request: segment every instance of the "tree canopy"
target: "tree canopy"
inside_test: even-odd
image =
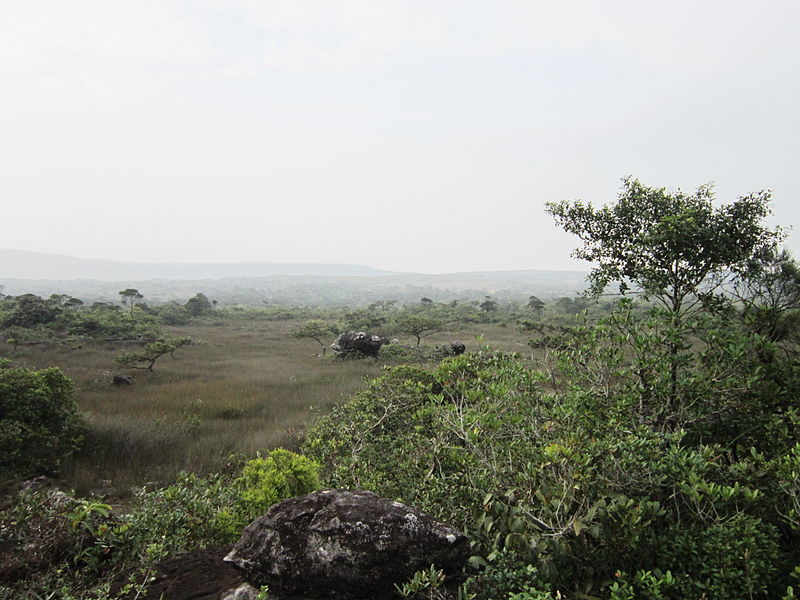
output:
[[[578,236],[583,243],[572,255],[596,264],[590,275],[591,292],[596,295],[603,293],[612,282],[618,282],[620,294],[627,293],[632,285],[647,298],[654,298],[675,315],[690,309],[720,285],[726,277],[744,271],[753,257],[775,246],[782,237],[782,232],[765,227],[764,220],[771,212],[769,191],[763,191],[744,196],[731,203],[715,207],[713,185],[703,185],[693,194],[646,186],[635,179],[624,179],[622,190],[616,202],[597,209],[580,201],[548,203],[547,209],[563,229]]]

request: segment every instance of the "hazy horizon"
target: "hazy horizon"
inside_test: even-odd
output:
[[[153,268],[158,272],[158,267],[171,268],[177,273],[184,267],[186,275],[174,275],[184,280],[193,277],[192,273],[203,267],[219,267],[222,274],[225,267],[276,267],[262,274],[258,274],[254,271],[239,275],[210,275],[203,278],[258,277],[299,273],[305,275],[330,275],[335,277],[356,276],[364,276],[375,277],[397,275],[462,275],[489,273],[551,272],[555,273],[562,272],[585,274],[589,269],[529,269],[477,271],[465,271],[434,273],[421,273],[410,271],[390,271],[367,264],[345,263],[320,261],[305,262],[245,261],[161,262],[121,261],[111,259],[79,257],[61,254],[5,248],[0,248],[0,282],[4,279],[76,279],[87,278],[104,279],[83,275],[74,275],[75,269],[90,270],[95,265],[102,265],[109,269],[118,266],[129,268]],[[51,273],[46,277],[37,274],[44,269]],[[129,280],[131,276],[121,276],[117,280]],[[9,264],[12,259],[16,259],[22,264]],[[57,269],[69,268],[66,275]],[[313,267],[304,271],[303,267]],[[323,268],[314,270],[314,266]]]
[[[580,271],[589,266],[569,258],[578,241],[559,230],[544,209],[545,202],[580,199],[599,205],[615,200],[623,178],[632,175],[650,186],[690,191],[715,180],[720,203],[764,189],[774,190],[774,226],[800,224],[800,181],[795,174],[800,143],[800,39],[795,32],[800,4],[791,1],[642,3],[634,1],[543,4],[515,0],[419,2],[200,0],[39,2],[5,1],[0,22],[0,194],[4,227],[0,247],[86,258],[146,263],[214,263],[259,262],[354,264],[395,272],[444,273],[540,269]],[[800,243],[792,236],[787,247],[800,255]]]

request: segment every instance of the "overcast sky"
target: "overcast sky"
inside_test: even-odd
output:
[[[774,224],[800,225],[800,2],[792,1],[467,1],[71,0],[0,0],[0,247],[143,262],[220,262],[249,260],[358,263],[391,270],[427,272],[545,268],[586,268],[568,256],[577,240],[559,231],[544,210],[544,202],[579,199],[602,205],[617,198],[621,178],[632,174],[648,185],[691,190],[714,180],[720,203],[766,188],[774,190]],[[800,231],[788,243],[797,254]]]

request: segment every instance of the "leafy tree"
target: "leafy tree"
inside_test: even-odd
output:
[[[324,356],[327,348],[325,343],[321,340],[326,336],[336,334],[337,330],[335,326],[319,319],[306,320],[300,327],[292,333],[292,336],[298,338],[307,338],[315,340],[322,347],[322,355]]]
[[[489,296],[486,296],[484,300],[480,305],[480,310],[484,312],[484,313],[488,313],[493,312],[497,310],[498,303]]]
[[[531,295],[527,304],[527,307],[534,311],[539,319],[541,319],[542,311],[545,305],[545,303],[540,299],[537,296]]]
[[[400,332],[414,336],[416,340],[417,348],[420,344],[422,338],[433,334],[442,331],[445,325],[441,318],[426,311],[416,311],[405,309],[396,316],[394,320],[394,327]]]
[[[66,301],[64,305],[70,308],[74,311],[77,312],[84,304],[83,300],[73,297],[69,297]]]
[[[140,352],[131,353],[127,352],[122,352],[116,356],[115,362],[119,365],[130,368],[139,369],[146,369],[153,372],[155,363],[161,358],[168,354],[174,359],[174,352],[181,347],[191,343],[191,338],[177,338],[165,337],[146,344]]]
[[[570,315],[576,315],[582,311],[587,309],[590,303],[584,298],[579,296],[574,298],[565,297],[561,297],[556,301],[556,305],[562,313]]]
[[[342,323],[344,330],[357,331],[362,331],[372,333],[382,333],[384,328],[389,321],[387,313],[383,312],[377,312],[366,310],[357,310],[345,314]]]
[[[741,315],[746,325],[755,332],[766,337],[770,341],[788,348],[794,348],[800,341],[800,284],[800,267],[792,256],[787,252],[770,250],[754,260],[743,276],[733,282],[731,292],[739,301],[741,308]]]
[[[82,425],[78,413],[78,408],[73,398],[73,384],[58,367],[37,371],[19,368],[0,368],[0,480],[54,472],[63,458],[78,446],[81,438]]]
[[[623,188],[616,202],[598,209],[579,201],[573,202],[548,203],[547,209],[559,225],[582,240],[583,247],[576,249],[573,256],[596,263],[589,276],[590,290],[597,298],[613,282],[617,282],[620,295],[634,290],[646,300],[652,300],[665,311],[666,323],[662,338],[670,358],[670,402],[677,401],[682,352],[689,348],[688,339],[690,328],[686,318],[697,314],[705,306],[725,301],[718,291],[724,283],[748,270],[756,258],[772,250],[782,237],[781,231],[767,228],[762,221],[770,214],[770,192],[755,193],[715,209],[711,184],[702,186],[693,194],[646,187],[636,179],[623,179]]]
[[[129,307],[131,317],[132,317],[136,306],[140,303],[144,296],[136,289],[132,288],[128,288],[119,292],[121,299],[121,303]]]
[[[14,298],[15,306],[12,312],[3,322],[3,326],[9,326],[32,327],[52,322],[58,314],[59,309],[51,303],[33,294],[24,294]]]
[[[199,316],[207,313],[212,310],[212,303],[203,293],[197,293],[194,297],[190,298],[185,304],[185,308],[188,313],[193,316]]]
[[[578,236],[584,246],[575,250],[573,256],[598,264],[590,273],[591,292],[600,296],[612,282],[617,282],[621,294],[628,292],[632,283],[646,299],[653,298],[677,318],[696,307],[728,277],[745,271],[755,257],[774,247],[782,235],[780,231],[767,228],[762,221],[771,213],[769,192],[755,193],[718,208],[713,205],[713,188],[710,184],[702,186],[693,195],[678,191],[671,193],[664,188],[650,188],[631,178],[623,180],[623,188],[616,202],[598,209],[578,201],[547,204],[547,210],[565,230]]]

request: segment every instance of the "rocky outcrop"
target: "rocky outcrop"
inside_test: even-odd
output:
[[[332,349],[337,356],[345,358],[377,357],[382,345],[389,343],[387,339],[376,335],[369,335],[363,332],[349,332],[340,334],[331,346]]]
[[[462,579],[461,570],[468,556],[468,541],[460,532],[404,504],[386,499],[365,491],[327,490],[287,500],[272,506],[265,515],[246,528],[240,540],[225,558],[243,572],[246,580],[256,588],[266,585],[280,597],[304,597],[332,599],[391,598],[397,596],[393,585],[405,582],[416,572],[433,564],[444,571],[448,581],[457,583]]]

